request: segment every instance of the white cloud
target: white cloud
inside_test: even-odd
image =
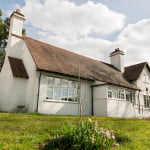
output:
[[[119,47],[124,50],[125,50],[126,54],[126,62],[129,62],[126,64],[140,63],[138,62],[147,61],[150,63],[150,19],[143,19],[145,20],[140,20],[140,21],[134,24],[130,24],[122,31],[118,37],[117,41],[113,44],[117,47]]]
[[[39,33],[41,36],[41,40],[43,40],[47,42],[58,46],[64,48],[69,49],[86,56],[98,59],[102,61],[106,61],[109,62],[109,53],[118,47],[125,52],[125,65],[130,65],[141,62],[146,61],[150,63],[150,19],[145,19],[133,24],[129,24],[119,35],[116,41],[113,42],[108,40],[98,39],[91,37],[85,37],[85,38],[69,40],[64,37],[60,36],[53,36],[46,33],[41,32]]]
[[[27,19],[27,23],[31,24],[35,27],[41,29],[37,33],[41,40],[60,47],[71,50],[80,54],[98,59],[102,61],[106,61],[109,62],[109,53],[113,51],[114,49],[119,47],[121,49],[125,52],[125,64],[129,65],[137,63],[144,61],[148,61],[150,64],[149,50],[150,52],[150,19],[145,19],[138,22],[134,24],[130,24],[122,30],[116,41],[113,42],[108,40],[101,39],[91,36],[92,33],[107,34],[122,29],[125,19],[125,15],[115,12],[109,9],[104,5],[100,3],[94,4],[91,0],[85,3],[80,5],[76,5],[76,4],[67,0],[46,0],[41,3],[40,0],[26,0],[25,5],[22,9]]]
[[[65,37],[70,39],[75,38],[82,36],[86,36],[93,33],[108,34],[115,31],[120,30],[123,28],[126,16],[109,9],[106,5],[99,3],[95,3],[91,1],[87,1],[86,3],[79,5],[77,5],[73,2],[68,1],[70,0],[46,0],[43,2],[38,1],[40,0],[26,0],[25,5],[22,9],[29,23],[36,27],[54,34],[60,36],[65,36]]]

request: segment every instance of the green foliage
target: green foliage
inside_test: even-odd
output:
[[[2,12],[0,9],[0,71],[3,64],[5,56],[5,51],[7,43],[8,36],[9,32],[10,19],[8,18],[7,18],[4,20],[2,20],[1,16],[2,18]]]
[[[69,149],[72,150],[105,150],[103,149],[109,150],[113,148],[113,147],[117,145],[115,141],[115,137],[112,131],[111,131],[101,128],[98,127],[98,122],[94,122],[90,119],[87,120],[89,121],[81,121],[78,125],[70,124],[64,127],[62,131],[61,132],[57,134],[52,136],[52,138],[48,141],[46,141],[46,143],[42,149],[47,150],[56,150],[54,149],[63,150]]]

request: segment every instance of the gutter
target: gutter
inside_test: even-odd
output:
[[[40,72],[38,82],[38,87],[37,100],[37,106],[36,111],[38,114],[39,102],[39,98],[40,88],[41,76],[41,70]]]

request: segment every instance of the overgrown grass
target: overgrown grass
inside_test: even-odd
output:
[[[30,114],[0,113],[0,149],[7,150],[34,150],[39,149],[39,145],[43,143],[44,143],[45,140],[50,138],[51,134],[54,134],[58,132],[62,127],[63,126],[68,124],[69,123],[77,124],[78,122],[78,117],[74,116],[60,116],[48,115]],[[115,149],[120,150],[149,150],[150,148],[150,120],[134,119],[109,118],[105,117],[89,117],[91,118],[99,123],[99,127],[102,127],[110,130],[114,130],[115,131],[115,135],[117,135],[117,142],[121,144]],[[83,117],[83,120],[87,120],[88,117]]]

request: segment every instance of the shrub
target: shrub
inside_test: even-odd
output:
[[[101,128],[98,127],[98,123],[96,122],[94,122],[90,119],[87,120],[89,121],[82,121],[77,125],[70,124],[62,128],[64,129],[59,133],[55,135],[52,135],[52,137],[50,140],[46,141],[44,147],[43,145],[42,149],[47,150],[109,150],[113,148],[118,144],[115,141],[115,137],[113,131],[111,131]]]

